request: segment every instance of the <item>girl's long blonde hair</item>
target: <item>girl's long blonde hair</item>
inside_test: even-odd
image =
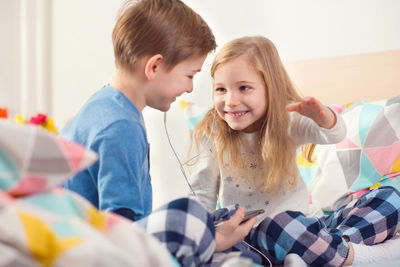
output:
[[[295,160],[296,145],[289,134],[290,117],[285,108],[288,103],[300,101],[301,97],[296,91],[281,61],[277,50],[272,42],[264,37],[257,36],[253,37],[244,37],[233,40],[223,46],[214,59],[211,69],[211,76],[214,77],[215,71],[224,64],[242,55],[246,55],[249,62],[261,76],[266,86],[267,108],[262,126],[259,132],[259,138],[256,147],[256,152],[264,167],[261,184],[261,189],[266,192],[280,193],[289,185],[293,189],[297,182],[297,168]],[[243,166],[240,148],[243,143],[238,131],[231,129],[221,117],[215,114],[215,108],[211,108],[203,119],[192,132],[192,137],[198,150],[200,142],[203,138],[211,135],[215,143],[218,159],[222,168],[228,162],[232,170],[242,175],[245,180],[249,181]],[[312,162],[311,157],[315,145],[311,144],[308,149],[303,148],[303,152],[308,160]],[[224,154],[227,161],[224,163]]]

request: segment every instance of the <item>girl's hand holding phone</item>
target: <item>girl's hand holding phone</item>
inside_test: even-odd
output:
[[[216,245],[215,252],[223,251],[229,248],[243,240],[247,235],[252,228],[256,221],[258,217],[254,216],[246,221],[243,221],[245,217],[245,210],[243,207],[239,207],[233,216],[228,220],[219,225],[215,230],[215,235]]]

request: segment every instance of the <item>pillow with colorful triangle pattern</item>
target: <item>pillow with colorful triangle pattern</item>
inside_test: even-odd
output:
[[[81,145],[64,139],[41,128],[31,125],[19,124],[4,120],[0,120],[0,190],[14,197],[24,196],[40,192],[55,187],[74,174],[81,170],[85,169],[97,160],[97,154]]]
[[[333,211],[369,190],[383,185],[392,186],[400,190],[400,96],[378,101],[360,101],[330,106],[342,115],[347,127],[347,136],[343,141],[337,144],[316,146],[315,153],[316,159],[314,163],[307,162],[300,152],[297,159],[298,166],[303,178],[310,188],[310,200],[325,211]]]

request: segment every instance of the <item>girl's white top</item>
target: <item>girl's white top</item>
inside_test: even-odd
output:
[[[233,175],[226,170],[230,170],[228,162],[225,169],[221,166],[216,158],[202,153],[191,174],[190,182],[197,196],[197,198],[206,208],[210,212],[214,211],[218,201],[221,207],[228,207],[237,204],[246,208],[246,210],[264,209],[266,212],[258,216],[257,224],[266,217],[276,213],[288,210],[300,211],[307,215],[321,215],[320,208],[309,205],[309,193],[305,183],[298,172],[297,184],[293,191],[289,188],[282,194],[275,194],[263,192],[259,187],[260,183],[252,182],[248,183],[237,175]],[[298,123],[292,123],[289,129],[290,135],[298,146],[309,143],[320,144],[331,144],[340,142],[346,135],[346,126],[341,116],[335,112],[337,121],[334,127],[330,129],[320,128],[313,120],[298,114],[291,113],[292,122],[296,119]],[[241,157],[246,165],[248,165],[248,175],[256,180],[261,172],[261,168],[268,168],[268,166],[257,166],[257,162],[253,150],[242,147]],[[244,138],[251,144],[256,144],[257,133],[253,133],[247,134],[243,133]],[[208,144],[203,151],[208,151],[216,147],[212,144]]]

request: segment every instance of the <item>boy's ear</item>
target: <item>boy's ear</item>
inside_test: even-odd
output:
[[[148,80],[153,80],[155,77],[160,68],[161,62],[162,64],[163,57],[161,54],[157,54],[152,56],[145,62],[145,74]]]

